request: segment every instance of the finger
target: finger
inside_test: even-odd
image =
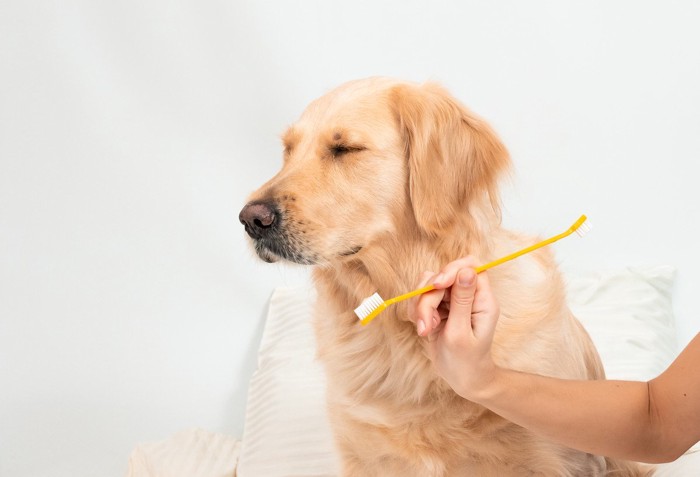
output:
[[[437,340],[443,330],[445,326],[446,321],[441,321],[430,333],[426,334],[427,341],[429,342],[433,342]]]
[[[444,290],[433,290],[419,296],[416,305],[415,319],[417,330],[419,335],[424,336],[430,333],[440,321],[437,309],[443,298],[444,294]],[[424,286],[429,283],[436,275],[432,272],[424,272],[421,277],[419,288]]]
[[[416,324],[419,335],[424,336],[432,332],[436,326],[440,323],[441,319],[438,309],[443,300],[444,290],[434,290],[423,294],[419,298],[416,307]]]
[[[477,338],[487,338],[493,336],[498,319],[500,315],[500,306],[493,293],[487,272],[482,272],[477,276],[472,318],[472,326],[474,334]]]
[[[445,332],[454,336],[467,335],[472,335],[472,309],[474,304],[477,278],[476,273],[473,268],[468,267],[460,270],[457,275],[457,278],[451,289],[450,310]]]
[[[471,256],[467,256],[447,264],[433,280],[433,285],[437,288],[445,288],[453,285],[460,270],[466,268],[475,268],[477,265],[477,261],[475,257]]]

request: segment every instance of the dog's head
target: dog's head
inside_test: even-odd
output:
[[[441,88],[433,84],[417,85],[381,78],[349,82],[311,103],[298,121],[283,134],[284,164],[280,172],[253,194],[239,216],[260,257],[269,262],[281,259],[303,264],[327,264],[353,256],[381,242],[382,235],[408,231],[434,237],[449,231],[453,224],[478,209],[490,208],[497,215],[497,179],[509,164],[508,154],[489,126],[468,111]]]

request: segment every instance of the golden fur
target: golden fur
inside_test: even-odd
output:
[[[413,302],[395,304],[364,328],[352,311],[362,300],[376,291],[386,299],[414,288],[423,270],[438,270],[447,263],[470,253],[484,262],[533,243],[537,239],[501,229],[497,181],[511,167],[507,151],[490,127],[435,84],[416,85],[379,77],[347,83],[310,104],[297,123],[284,134],[285,162],[280,172],[251,196],[251,203],[273,204],[277,230],[273,238],[254,241],[258,255],[270,262],[281,258],[314,266],[313,274],[318,293],[315,323],[319,357],[325,367],[328,383],[327,402],[344,476],[552,476],[647,475],[637,464],[606,459],[565,448],[537,436],[456,395],[434,372],[426,355],[424,339],[418,337],[411,319]],[[493,345],[494,360],[501,366],[552,376],[585,379],[603,378],[603,368],[588,335],[568,310],[562,281],[550,251],[541,250],[488,272],[502,310]]]

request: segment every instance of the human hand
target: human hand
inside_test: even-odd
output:
[[[500,312],[499,305],[491,290],[487,272],[476,274],[473,268],[477,266],[475,258],[470,256],[449,263],[437,275],[431,272],[425,272],[422,277],[421,287],[433,282],[436,289],[420,296],[416,305],[416,325],[419,336],[427,337],[429,355],[439,375],[459,394],[467,399],[474,400],[484,390],[495,375],[496,367],[491,356],[491,346],[496,325]]]

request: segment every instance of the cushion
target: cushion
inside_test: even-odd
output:
[[[228,436],[199,429],[192,429],[179,432],[167,439],[161,441],[142,444],[136,447],[129,458],[128,469],[125,477],[235,477],[240,445],[240,441]]]
[[[251,379],[246,412],[244,434],[238,470],[238,477],[293,476],[333,476],[338,474],[332,437],[325,408],[325,379],[320,365],[315,359],[315,343],[310,319],[313,301],[313,291],[303,288],[277,288],[272,295],[258,358],[258,368]]]
[[[679,353],[671,300],[676,269],[666,266],[639,268],[627,268],[623,270],[580,274],[570,277],[567,288],[570,308],[587,330],[595,344],[603,362],[608,379],[635,380],[646,381],[655,377],[666,369]]]
[[[320,365],[314,358],[314,339],[310,321],[314,292],[301,288],[278,288],[272,295],[259,355],[258,368],[251,381],[238,472],[238,477],[338,476],[338,463],[333,450],[333,444],[324,402],[325,379]],[[674,270],[670,267],[631,268],[612,272],[580,274],[570,278],[567,284],[571,308],[587,329],[599,350],[609,378],[647,380],[662,372],[677,354],[675,330],[671,304]],[[700,475],[698,465],[690,463],[693,473],[674,473],[673,476]]]

